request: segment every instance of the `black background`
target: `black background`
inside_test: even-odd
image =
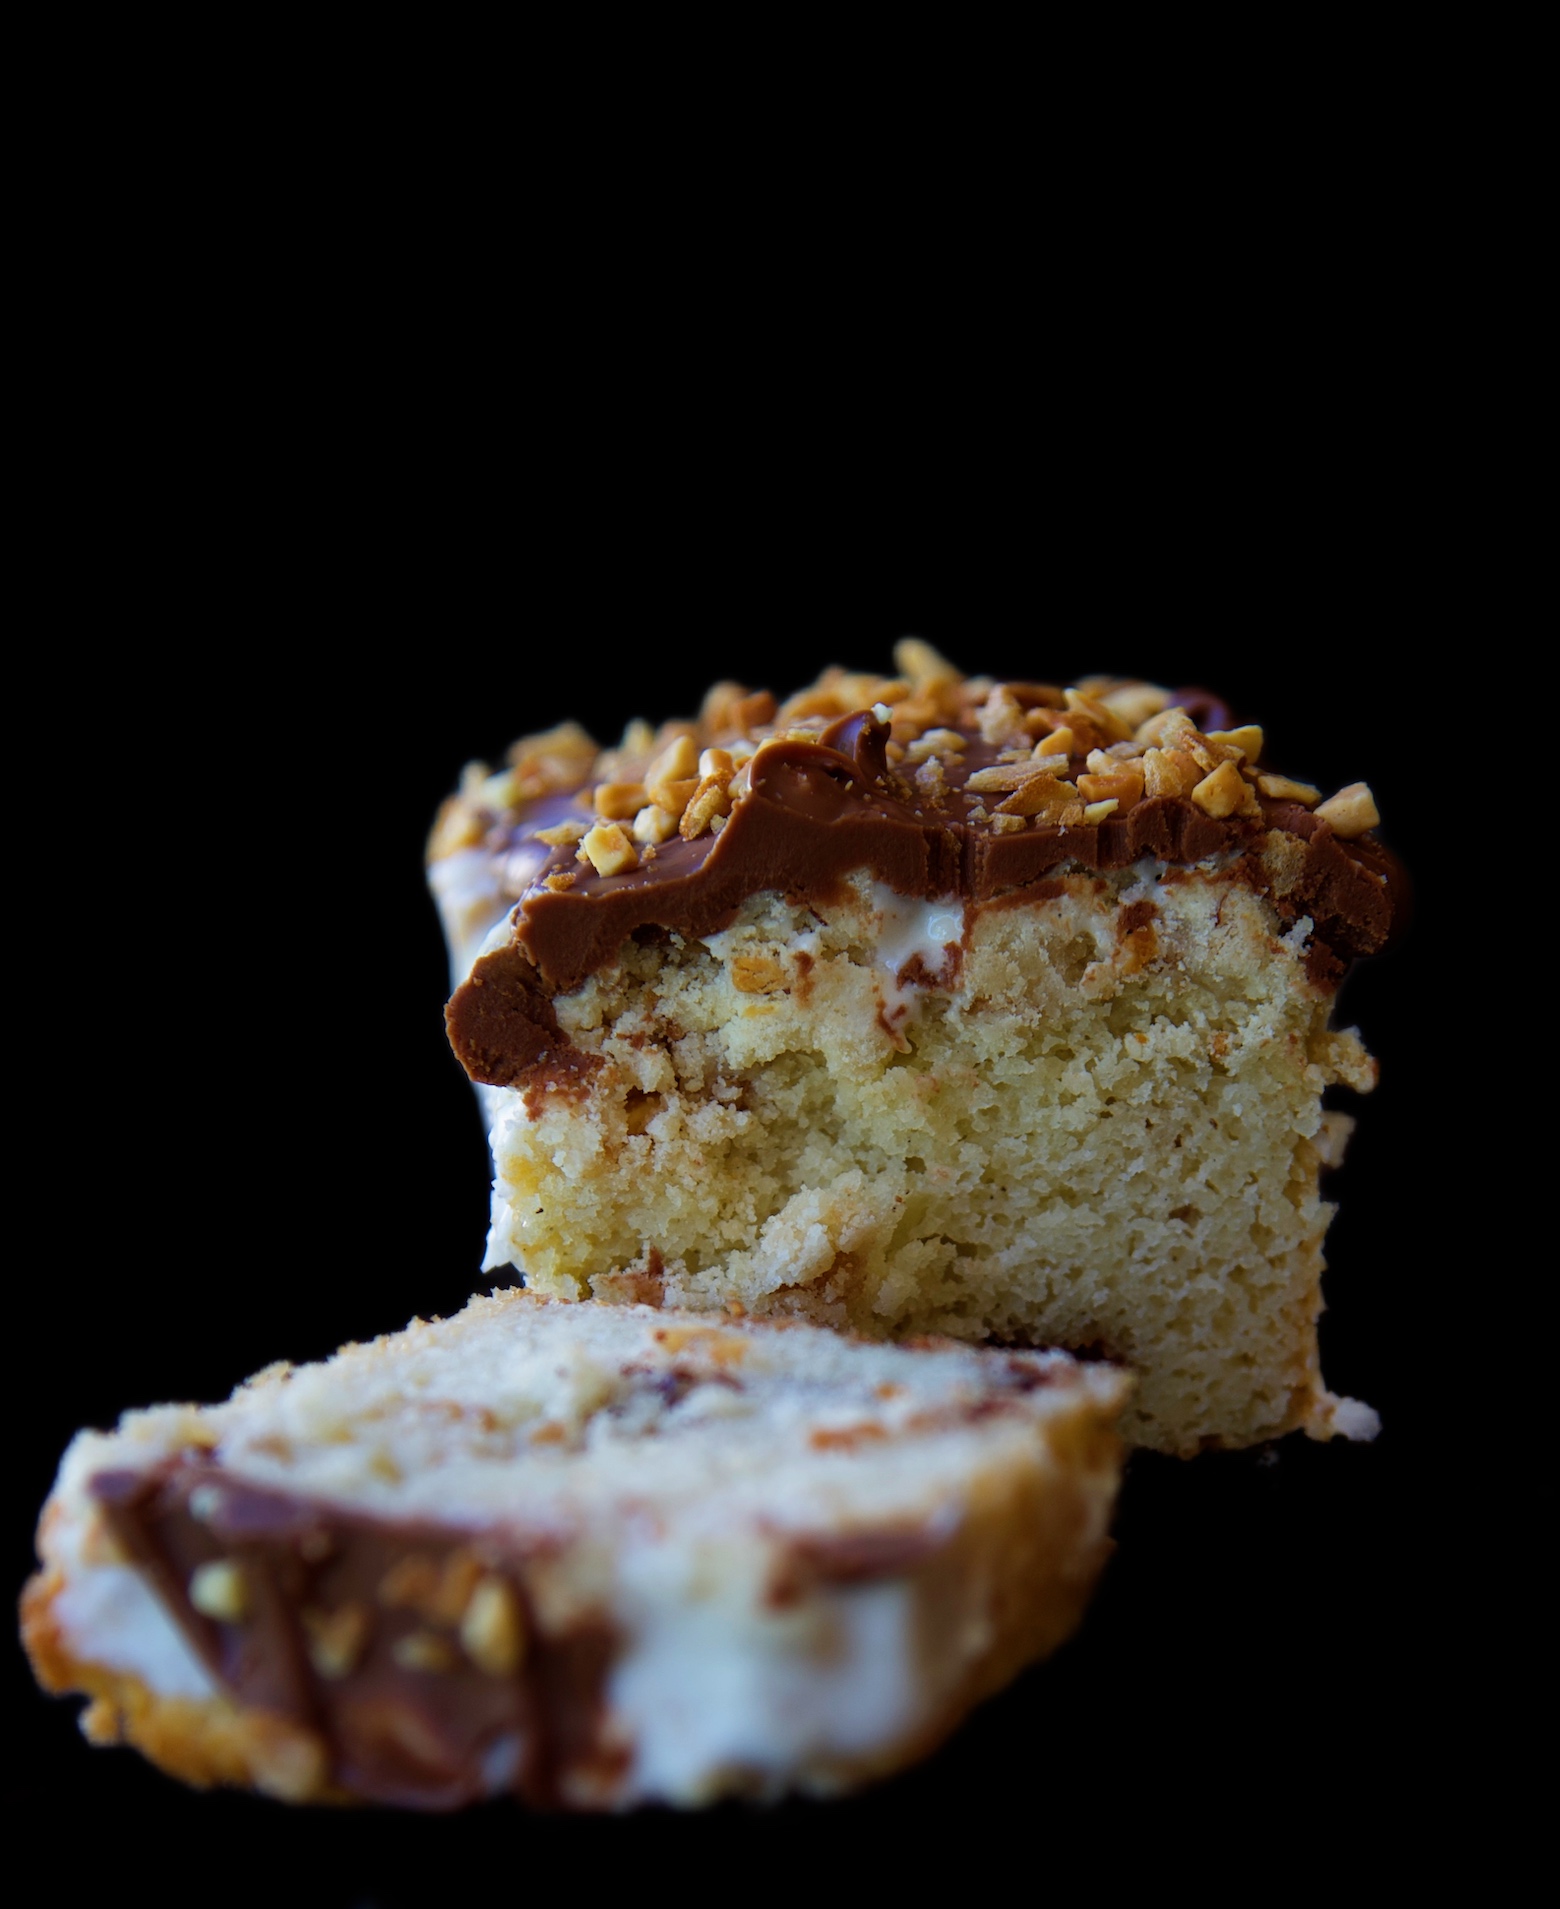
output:
[[[37,1696],[18,1652],[10,1665],[27,1762],[19,1798],[38,1820],[223,1852],[221,1873],[308,1878],[322,1901],[415,1901],[450,1871],[497,1879],[512,1860],[690,1867],[918,1849],[940,1823],[979,1844],[1047,1836],[1102,1860],[1135,1837],[1185,1859],[1235,1826],[1326,1862],[1346,1835],[1386,1869],[1424,1796],[1471,1677],[1461,1544],[1445,1541],[1446,1510],[1476,1489],[1465,1443],[1445,1438],[1447,1298],[1478,1233],[1464,1166],[1469,1055],[1449,1052],[1448,838],[1427,791],[1426,740],[1457,732],[1441,646],[1468,642],[1443,522],[1423,517],[1362,445],[1334,456],[1300,393],[1262,454],[1235,428],[1213,457],[1085,451],[1033,472],[1001,431],[990,459],[905,436],[809,446],[775,423],[774,453],[713,431],[678,445],[675,404],[633,429],[598,414],[536,447],[401,425],[357,394],[348,421],[324,412],[302,443],[246,413],[255,460],[236,482],[233,444],[181,423],[176,462],[138,460],[106,426],[93,438],[104,457],[70,493],[84,537],[57,546],[19,797],[25,940],[37,959],[23,1003],[29,1208],[39,1222],[19,1283],[10,1581],[27,1576],[32,1525],[72,1431],[165,1398],[215,1399],[271,1359],[302,1360],[459,1304],[480,1281],[488,1166],[475,1100],[444,1042],[445,956],[421,869],[426,827],[464,761],[570,715],[609,740],[630,716],[687,713],[716,676],[790,691],[831,661],[888,670],[896,637],[919,633],[968,670],[1067,682],[1096,669],[1209,686],[1266,729],[1273,764],[1329,788],[1367,778],[1417,893],[1402,943],[1349,978],[1339,1006],[1382,1064],[1334,1193],[1323,1345],[1328,1383],[1378,1406],[1386,1428],[1375,1446],[1283,1444],[1185,1465],[1133,1459],[1104,1588],[1074,1643],[988,1706],[926,1764],[849,1801],[593,1821],[528,1816],[505,1801],[452,1819],[288,1810],[254,1797],[189,1794],[124,1751],[89,1751],[65,1701]]]

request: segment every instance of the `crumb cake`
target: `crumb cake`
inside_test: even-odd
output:
[[[1111,1425],[1130,1381],[1114,1370],[1049,1353],[871,1342],[793,1321],[735,1321],[636,1306],[564,1306],[511,1289],[314,1366],[269,1368],[220,1405],[130,1412],[111,1435],[85,1431],[71,1444],[39,1528],[40,1569],[23,1596],[24,1641],[43,1685],[90,1696],[82,1729],[95,1744],[127,1741],[184,1781],[252,1786],[289,1801],[365,1800],[441,1810],[507,1791],[544,1806],[599,1808],[843,1790],[927,1752],[981,1699],[1069,1635],[1105,1557],[1122,1445]]]
[[[1133,1441],[1178,1453],[1258,1442],[1290,1430],[1369,1437],[1375,1414],[1326,1391],[1316,1351],[1327,1205],[1318,1175],[1338,1159],[1351,1122],[1322,1103],[1326,1088],[1371,1089],[1376,1071],[1356,1032],[1331,1026],[1332,1000],[1349,963],[1387,941],[1401,884],[1365,783],[1325,793],[1267,765],[1261,728],[1234,719],[1211,695],[1104,677],[1068,687],[967,678],[921,642],[899,645],[894,678],[831,671],[788,700],[717,684],[696,720],[632,727],[606,751],[574,724],[521,740],[496,774],[475,763],[435,824],[429,863],[452,954],[451,1043],[485,1100],[495,1172],[487,1263],[550,1295],[799,1317],[888,1338],[931,1332],[976,1341],[1059,1345],[1123,1362],[1138,1378],[1125,1426]]]

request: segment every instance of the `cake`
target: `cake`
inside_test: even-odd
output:
[[[1402,887],[1366,783],[1327,794],[1268,765],[1262,732],[1204,693],[1102,676],[1070,686],[968,678],[921,642],[898,646],[893,678],[834,669],[787,700],[719,683],[693,720],[634,725],[608,750],[573,723],[522,739],[499,771],[474,763],[433,828],[429,867],[452,953],[449,1035],[487,1110],[495,1175],[486,1268],[553,1296],[802,1318],[888,1339],[933,1332],[975,1342],[1060,1346],[1121,1362],[1137,1376],[1124,1427],[1133,1442],[1176,1453],[1249,1445],[1290,1431],[1371,1436],[1375,1413],[1327,1391],[1318,1364],[1325,1168],[1338,1160],[1351,1120],[1323,1102],[1328,1088],[1369,1091],[1376,1071],[1355,1030],[1332,1026],[1335,992],[1350,963],[1388,940]]]
[[[23,1597],[24,1642],[44,1686],[89,1695],[82,1728],[95,1744],[127,1741],[186,1782],[249,1785],[291,1801],[366,1800],[440,1810],[509,1791],[541,1805],[588,1809],[843,1790],[923,1755],[978,1701],[1069,1635],[1106,1555],[1121,1445],[1111,1426],[1128,1383],[1119,1373],[1058,1354],[871,1342],[794,1321],[725,1320],[641,1306],[566,1306],[512,1288],[314,1366],[269,1368],[217,1407],[172,1406],[127,1414],[113,1433],[82,1432],[69,1447],[39,1529],[40,1568]]]

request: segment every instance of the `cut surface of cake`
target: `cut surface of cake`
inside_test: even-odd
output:
[[[1402,888],[1366,784],[1330,795],[1268,768],[1260,727],[1236,724],[1210,695],[1103,677],[1072,687],[966,678],[922,643],[905,643],[893,678],[832,671],[787,701],[718,684],[695,721],[632,728],[612,751],[572,725],[521,741],[497,774],[475,764],[436,824],[429,857],[458,983],[447,1014],[453,1047],[485,1099],[495,1171],[487,1269],[515,1268],[534,1291],[801,1317],[886,1337],[921,1333],[1095,1351],[1135,1371],[1128,1436],[1173,1453],[1249,1444],[1292,1430],[1369,1436],[1375,1414],[1326,1391],[1316,1351],[1325,1224],[1319,1172],[1338,1159],[1350,1122],[1322,1105],[1325,1088],[1370,1089],[1376,1072],[1356,1033],[1329,1024],[1336,988],[1351,961],[1386,943]]]
[[[41,1568],[23,1595],[23,1639],[44,1686],[91,1696],[82,1727],[95,1743],[129,1742],[185,1781],[253,1786],[291,1801],[365,1800],[446,1809],[509,1791],[542,1805],[592,1809],[842,1790],[926,1753],[979,1701],[1072,1632],[1107,1553],[1121,1446],[1112,1426],[1129,1381],[1108,1367],[1050,1354],[870,1342],[794,1322],[723,1321],[637,1306],[563,1306],[512,1289],[313,1366],[269,1368],[222,1405],[131,1412],[113,1434],[81,1433],[69,1448],[39,1529]]]

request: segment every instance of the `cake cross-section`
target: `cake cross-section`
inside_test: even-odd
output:
[[[429,863],[453,955],[450,1039],[486,1105],[495,1173],[487,1263],[548,1294],[804,1318],[887,1338],[933,1332],[975,1341],[1071,1347],[1123,1363],[1138,1376],[1125,1427],[1133,1440],[1176,1453],[1259,1442],[1290,1430],[1368,1436],[1375,1414],[1326,1390],[1318,1363],[1325,1167],[1338,1160],[1351,1120],[1323,1102],[1328,1088],[1369,1091],[1376,1070],[1355,1032],[1331,1024],[1337,987],[1352,962],[1387,942],[1404,893],[1367,784],[1326,792],[1269,766],[1259,725],[1238,721],[1209,694],[1105,677],[1070,686],[966,677],[921,643],[905,643],[893,678],[833,670],[787,700],[717,684],[695,720],[632,727],[607,751],[573,724],[522,740],[498,772],[474,764],[434,828]]]
[[[45,1687],[88,1694],[84,1732],[99,1744],[126,1740],[188,1782],[250,1785],[291,1801],[358,1799],[444,1809],[510,1791],[536,1804],[592,1809],[842,1790],[897,1768],[934,1747],[976,1702],[1061,1642],[1076,1625],[1107,1552],[1121,1446],[1113,1426],[1128,1380],[1061,1355],[873,1343],[800,1323],[737,1321],[635,1306],[564,1306],[512,1289],[313,1366],[270,1368],[220,1406],[132,1412],[112,1434],[81,1433],[69,1449],[39,1529],[40,1568],[23,1598],[24,1641]]]

